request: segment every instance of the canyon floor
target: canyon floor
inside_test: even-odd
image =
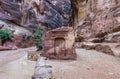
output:
[[[53,68],[53,74],[55,79],[120,79],[120,58],[118,57],[113,56],[105,54],[104,53],[92,50],[88,50],[77,48],[76,50],[77,56],[77,60],[71,61],[73,60],[47,60],[46,62],[52,66]],[[27,53],[30,51],[35,51],[35,49],[34,47],[30,47],[32,48],[21,49],[9,51],[0,51],[0,79],[30,79],[34,72],[34,68],[36,63],[35,61],[31,61],[27,60]]]

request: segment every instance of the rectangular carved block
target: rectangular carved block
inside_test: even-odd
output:
[[[58,28],[50,31],[46,33],[44,41],[44,51],[41,55],[51,59],[61,59],[65,60],[72,59],[76,59],[76,55],[75,50],[73,46],[74,46],[75,39],[74,34],[72,27],[60,27],[62,28]]]

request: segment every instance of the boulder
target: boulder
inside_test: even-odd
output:
[[[82,44],[81,47],[82,48],[89,50],[95,49],[95,45],[93,44]]]
[[[79,36],[78,35],[75,39],[75,42],[81,42],[85,39],[83,37]]]
[[[114,53],[110,46],[106,45],[97,44],[95,47],[95,50],[106,53],[106,54],[113,55],[114,57]]]
[[[83,41],[87,42],[100,43],[102,43],[104,40],[104,38],[88,38],[90,39],[86,39]]]
[[[114,32],[116,33],[111,33],[105,36],[105,40],[103,41],[108,42],[120,42],[120,32]]]
[[[116,48],[120,48],[120,44],[119,43],[116,47]]]
[[[84,43],[76,44],[75,45],[76,47],[83,48],[89,50],[94,50],[102,52],[106,54],[112,55],[115,56],[115,52],[116,53],[109,44],[97,43],[83,42]]]
[[[40,54],[44,51],[38,51],[34,52],[28,52],[28,60],[35,61],[36,61],[40,58]]]

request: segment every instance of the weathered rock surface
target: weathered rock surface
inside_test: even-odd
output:
[[[51,59],[64,59],[62,60],[76,59],[75,47],[74,49],[73,45],[74,46],[75,39],[73,29],[72,27],[60,27],[62,28],[58,28],[50,31],[46,33],[44,41],[44,47],[43,51],[45,51],[40,55],[47,57]]]
[[[40,10],[41,9],[40,13],[41,17],[40,15],[40,21],[41,23],[46,25],[48,27],[53,28],[57,28],[63,26],[68,26],[69,22],[68,24],[69,20],[69,18],[71,10],[71,5],[70,0],[43,0],[42,2],[41,0],[41,5],[39,5]]]
[[[40,58],[40,54],[44,51],[35,51],[37,52],[33,51],[29,51],[28,56],[28,60],[35,61],[36,61]]]
[[[23,48],[29,47],[34,45],[34,42],[31,36],[32,34],[30,31],[22,27],[12,24],[8,24],[3,21],[0,20],[0,26],[2,26],[0,29],[5,30],[3,29],[7,29],[11,31],[12,31],[13,34],[12,35],[11,39],[6,41],[3,45],[4,47],[8,46],[6,47],[14,47],[12,48],[16,47],[14,48],[18,47]]]
[[[95,46],[95,50],[106,53],[107,54],[113,55],[114,57],[114,51],[109,47],[111,46],[105,45],[101,45],[99,44]]]
[[[25,36],[13,35],[12,40],[13,44],[14,42],[16,46],[20,48],[25,48],[30,47],[35,45],[34,42],[33,38],[30,36],[29,37]]]
[[[0,28],[3,29],[1,30],[7,29],[13,32],[13,34],[17,35],[26,36],[31,36],[32,34],[32,32],[31,32],[25,28],[22,27],[17,25],[7,23],[1,20],[0,21],[0,26],[4,26]]]
[[[104,0],[106,1],[102,0],[90,0],[86,2],[84,1],[86,0],[83,0],[78,3],[77,2],[78,1],[80,0],[75,0],[72,2],[75,3],[74,1],[76,1],[76,7],[75,12],[76,12],[76,16],[80,16],[79,17],[75,17],[75,26],[77,35],[86,38],[84,39],[93,38],[97,38],[99,37],[100,39],[104,37],[106,35],[110,33],[119,32],[120,30],[120,23],[119,19],[120,15],[119,16],[120,8],[119,9],[120,2],[117,0]],[[87,5],[84,5],[85,4]]]
[[[94,50],[98,51],[111,55],[116,56],[120,56],[119,43],[96,43],[84,42],[80,42],[82,43],[77,43],[76,42],[75,47],[79,48],[83,48],[89,50]]]
[[[102,38],[91,38],[85,39],[82,41],[89,42],[98,43],[102,43],[104,41],[104,37]]]
[[[10,50],[14,50],[18,48],[16,47],[12,47],[4,46],[0,46],[0,51]]]
[[[120,42],[120,32],[114,32],[116,33],[111,33],[105,36],[105,40],[103,41],[108,42]]]
[[[11,40],[7,40],[3,45],[4,47],[9,48],[14,48],[12,49],[21,48],[26,48],[32,46],[34,46],[35,45],[33,39],[30,37],[25,38],[25,37],[17,35],[12,35]]]
[[[44,28],[48,29],[52,29],[57,28],[63,26],[68,26],[69,18],[71,10],[71,5],[70,0],[14,0],[16,1],[10,0],[0,0],[0,5],[1,3],[0,10],[0,18],[4,21],[8,23],[11,23],[19,25],[22,27],[24,27],[30,30],[36,27],[39,27],[44,26]]]

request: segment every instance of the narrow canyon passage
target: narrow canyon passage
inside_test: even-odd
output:
[[[46,63],[52,67],[53,75],[54,79],[120,79],[120,0],[0,0],[0,79],[31,79],[32,75],[35,74],[36,61],[32,61],[32,57],[36,56],[35,60],[37,60],[37,57],[41,58],[41,56],[47,57]],[[28,59],[29,55],[27,54],[31,54],[31,60]],[[78,43],[78,47],[74,44]],[[64,60],[56,60],[60,58]],[[70,58],[74,60],[66,60]]]

